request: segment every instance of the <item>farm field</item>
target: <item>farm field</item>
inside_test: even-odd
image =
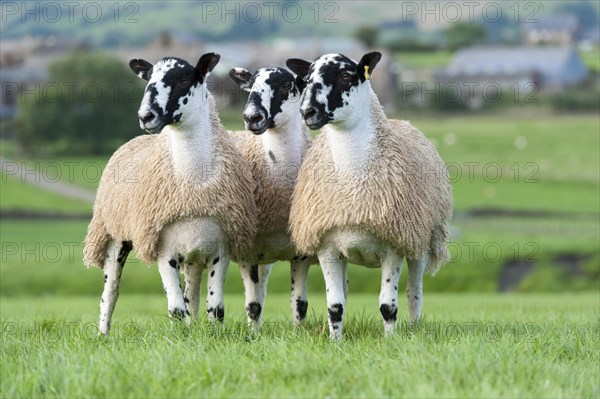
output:
[[[596,166],[600,163],[600,155],[597,150],[600,146],[600,120],[597,115],[583,114],[564,116],[541,116],[536,119],[521,117],[509,118],[496,116],[460,117],[441,116],[436,118],[426,117],[413,118],[411,122],[436,144],[451,176],[455,206],[458,211],[479,207],[557,211],[599,212],[600,200],[599,186],[600,172]],[[107,160],[107,157],[78,158],[26,159],[21,161],[53,181],[58,175],[63,181],[91,189],[97,187],[101,172]],[[222,118],[227,128],[238,129],[242,127],[232,111],[223,112]],[[3,145],[3,152],[12,155],[11,147]],[[401,118],[411,119],[409,114],[402,114]]]
[[[212,326],[202,312],[200,321],[189,327],[171,324],[166,315],[166,304],[156,266],[146,267],[131,254],[125,269],[111,337],[105,340],[94,336],[103,276],[99,269],[85,270],[80,257],[88,220],[1,220],[0,317],[1,327],[0,397],[138,397],[142,396],[219,397],[596,397],[600,396],[597,366],[600,361],[600,300],[597,293],[600,276],[600,189],[598,115],[526,117],[466,116],[415,117],[411,121],[435,142],[451,174],[457,213],[451,225],[451,262],[435,277],[425,276],[425,321],[419,326],[408,325],[405,297],[401,293],[398,334],[384,340],[378,306],[379,270],[349,267],[349,299],[344,342],[335,345],[327,339],[325,290],[320,268],[312,266],[309,277],[309,319],[306,326],[294,330],[289,321],[289,270],[286,264],[276,264],[270,277],[263,332],[256,336],[245,326],[241,277],[235,264],[231,264],[226,282],[226,325]],[[3,175],[0,211],[19,209],[69,214],[91,213],[91,204],[69,200]],[[98,183],[97,172],[109,157],[19,159],[10,144],[2,147],[2,155],[56,178],[94,191]],[[228,128],[241,127],[231,112],[222,115]],[[399,284],[406,285],[406,270]]]
[[[307,325],[294,329],[289,322],[288,297],[283,294],[268,295],[263,332],[258,335],[251,333],[244,323],[242,295],[227,295],[226,300],[226,321],[223,327],[211,325],[203,314],[191,327],[171,323],[166,316],[166,299],[161,295],[122,295],[115,313],[113,335],[107,339],[95,337],[98,299],[90,296],[2,297],[2,351],[0,396],[5,397],[291,397],[597,397],[600,393],[598,380],[599,344],[599,306],[597,293],[577,294],[488,295],[484,294],[425,294],[425,322],[413,327],[405,321],[407,312],[404,297],[400,303],[400,323],[394,337],[383,339],[376,292],[360,294],[350,292],[344,342],[331,344],[327,337],[325,300],[322,294],[312,295]]]
[[[600,0],[439,2],[417,1],[202,2],[161,0],[125,2],[0,2],[2,18],[0,149],[0,398],[600,398],[600,45]],[[439,187],[440,172],[447,173],[452,187],[453,214],[447,223],[449,260],[434,275],[423,275],[423,294],[410,291],[409,299],[423,301],[421,319],[411,323],[407,303],[408,261],[397,264],[398,284],[378,269],[348,265],[342,339],[331,340],[327,319],[338,320],[340,305],[325,301],[333,287],[326,287],[320,264],[308,270],[306,321],[293,325],[290,304],[298,314],[296,274],[291,277],[289,262],[275,262],[267,279],[251,267],[249,279],[266,286],[267,296],[261,307],[249,302],[248,314],[260,309],[263,325],[258,331],[248,324],[244,288],[238,263],[232,262],[223,271],[224,316],[220,323],[209,321],[207,300],[221,295],[206,271],[201,275],[199,317],[192,321],[168,316],[166,288],[184,288],[184,275],[163,286],[156,262],[146,265],[135,252],[113,254],[122,267],[109,336],[98,336],[101,297],[108,278],[105,269],[83,266],[84,244],[102,174],[115,150],[134,137],[148,134],[141,126],[173,126],[167,144],[183,185],[206,179],[185,165],[213,174],[233,169],[220,162],[219,143],[203,133],[216,117],[211,100],[206,121],[207,90],[212,93],[225,130],[243,130],[245,122],[296,129],[293,111],[299,104],[303,120],[316,110],[330,116],[339,133],[327,137],[337,163],[316,162],[313,177],[330,186],[332,207],[353,200],[377,219],[377,228],[393,222],[395,228],[424,230],[439,200],[409,194]],[[368,97],[369,79],[389,119],[407,120],[429,139],[443,160],[442,171],[428,169],[430,149],[415,148],[398,136],[397,144],[418,155],[411,166],[389,169],[397,175],[385,175],[386,160],[372,148],[372,128],[381,130]],[[114,204],[147,225],[133,203],[181,191],[180,201],[196,197],[166,181],[132,194],[127,190],[141,174],[155,180],[156,170],[139,170],[141,155],[152,161],[152,151],[138,152],[110,165],[115,177],[103,182],[104,193],[132,195]],[[277,128],[263,137],[270,172],[289,178],[298,167],[284,162],[303,146]],[[419,221],[382,220],[381,213],[398,206],[409,206]],[[396,330],[386,337],[382,315],[393,311],[388,301],[398,305]],[[177,274],[186,248],[176,243],[167,270]],[[345,193],[339,185],[380,178],[363,192]],[[406,184],[393,200],[375,191],[401,179]],[[260,67],[294,65],[294,84],[282,72],[257,73]],[[484,49],[521,50],[517,60],[500,51],[480,60]],[[176,207],[177,222],[191,216],[176,201],[166,200],[164,206]],[[302,204],[323,215],[319,202],[309,197]],[[195,245],[184,227],[175,241]],[[360,211],[344,205],[340,213],[349,220]],[[304,90],[303,105],[292,99],[312,82],[314,91]],[[215,186],[214,201],[232,191]],[[331,53],[345,54],[359,63],[342,62]],[[395,289],[397,298],[386,298],[381,286]],[[419,233],[405,246],[413,246],[428,238]],[[315,60],[308,72],[297,58]],[[379,173],[362,175],[357,164]],[[354,238],[343,237],[352,252]],[[423,176],[412,179],[399,169]],[[257,256],[268,259],[268,247]]]
[[[598,288],[600,257],[598,247],[600,236],[600,170],[593,165],[599,165],[600,121],[596,115],[580,115],[506,119],[498,116],[418,118],[412,120],[438,147],[451,175],[456,213],[451,229],[452,236],[450,250],[453,259],[436,278],[426,277],[425,286],[428,290],[462,292],[466,291],[493,292],[498,290],[529,291],[589,290]],[[23,295],[88,295],[95,290],[102,277],[96,270],[85,270],[81,263],[81,251],[88,220],[70,221],[29,221],[4,219],[0,227],[2,242],[2,258],[0,264],[0,291],[3,296]],[[10,176],[3,176],[0,204],[2,212],[20,209],[58,213],[91,213],[91,204],[66,199],[21,182]],[[52,172],[50,180],[62,175],[64,181],[92,190],[98,185],[98,172],[109,157],[72,158],[58,157],[53,159],[25,159],[20,161],[44,174]],[[132,254],[123,282],[123,292],[160,294],[160,282],[154,265],[149,272]],[[371,271],[362,268],[350,268],[351,287],[359,291],[378,289],[379,280]],[[288,292],[289,266],[277,265],[272,273],[270,288],[274,292]],[[228,292],[242,292],[241,278],[232,264],[226,288]],[[323,280],[317,267],[311,269],[310,289],[320,292],[323,288]],[[239,128],[232,111],[226,111],[221,115],[228,128]],[[10,159],[15,156],[13,147],[2,145],[2,155]]]

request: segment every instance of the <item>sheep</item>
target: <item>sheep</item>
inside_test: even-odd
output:
[[[292,245],[288,231],[288,223],[292,192],[302,160],[311,140],[307,127],[303,123],[299,110],[301,94],[305,83],[283,68],[260,68],[254,75],[244,68],[233,68],[228,75],[243,89],[250,93],[243,114],[246,129],[250,130],[254,136],[245,131],[233,132],[240,149],[250,164],[256,184],[255,198],[258,209],[258,232],[252,247],[235,260],[239,263],[245,289],[245,307],[250,325],[255,329],[260,329],[262,322],[262,311],[265,299],[267,282],[274,261],[289,261],[291,270],[291,301],[292,319],[295,325],[302,323],[306,316],[308,305],[306,289],[307,275],[310,264],[316,262],[316,258],[298,254]]]
[[[108,336],[123,267],[130,250],[135,249],[137,256],[146,263],[157,262],[167,299],[169,317],[189,321],[198,314],[201,275],[204,269],[208,270],[207,310],[209,319],[222,321],[224,317],[223,286],[230,258],[250,245],[256,232],[257,213],[253,195],[253,182],[249,166],[221,124],[212,98],[205,82],[207,75],[219,61],[219,54],[209,53],[202,56],[195,67],[183,60],[171,57],[164,58],[154,65],[142,59],[131,59],[129,66],[137,75],[148,82],[138,113],[140,127],[151,134],[136,137],[119,148],[110,159],[102,175],[84,247],[85,265],[101,267],[104,272],[104,290],[101,298],[99,332]],[[180,284],[180,270],[186,276],[183,296]]]
[[[306,124],[312,129],[323,128],[305,156],[293,195],[290,213],[290,228],[294,244],[302,253],[317,254],[326,283],[329,330],[332,339],[341,340],[343,319],[347,294],[347,262],[370,267],[381,267],[381,287],[379,301],[386,337],[393,333],[397,317],[398,284],[403,258],[407,259],[408,269],[407,300],[411,319],[416,322],[420,319],[422,304],[422,278],[425,271],[435,274],[448,257],[448,223],[452,215],[452,194],[446,169],[436,150],[423,134],[407,121],[388,120],[369,82],[371,74],[381,57],[381,53],[373,52],[364,55],[358,63],[340,54],[325,54],[312,62],[289,58],[286,66],[306,80],[307,86],[302,96],[301,111]]]

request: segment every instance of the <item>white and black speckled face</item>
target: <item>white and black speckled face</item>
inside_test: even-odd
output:
[[[381,58],[381,54],[377,52],[365,54],[359,63],[341,54],[329,54],[321,56],[311,63],[300,59],[291,59],[287,60],[287,66],[306,81],[306,88],[303,94],[300,109],[307,125],[312,129],[318,129],[328,123],[343,121],[352,116],[358,111],[354,105],[365,102],[364,96],[370,95],[363,87],[368,86],[368,81],[373,70]]]
[[[298,112],[298,106],[304,85],[303,80],[296,78],[288,71],[282,68],[272,67],[259,69],[254,75],[244,68],[234,68],[229,73],[230,77],[243,89],[250,93],[243,114],[246,129],[258,135],[263,133],[268,129],[274,128],[283,125]]]
[[[138,113],[139,122],[141,128],[151,133],[159,133],[165,125],[181,123],[186,116],[196,111],[197,101],[191,101],[196,96],[201,96],[203,91],[201,90],[207,75],[219,61],[219,54],[209,53],[202,56],[195,67],[183,60],[173,57],[165,57],[154,65],[146,61],[139,59],[130,60],[130,68],[141,78],[148,81]],[[204,89],[204,96],[208,93]]]

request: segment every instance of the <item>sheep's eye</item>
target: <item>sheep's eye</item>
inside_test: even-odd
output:
[[[281,87],[286,90],[290,90],[292,87],[292,83],[290,82],[284,82]]]
[[[347,81],[351,79],[352,75],[351,73],[347,72],[343,72],[341,75],[342,80]]]
[[[179,84],[186,85],[190,83],[190,78],[188,77],[183,77],[178,80],[178,82]]]

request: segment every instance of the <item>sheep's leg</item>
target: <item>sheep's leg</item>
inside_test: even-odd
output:
[[[381,278],[381,287],[379,299],[380,311],[383,317],[384,325],[384,332],[387,337],[392,334],[396,323],[398,306],[397,307],[398,285],[402,264],[402,257],[393,253],[389,253],[382,257],[381,268],[382,275]]]
[[[207,281],[207,298],[206,302],[207,306],[207,312],[209,320],[213,321],[217,320],[223,323],[224,319],[224,308],[223,293],[224,283],[230,260],[229,255],[224,255],[222,254],[209,261],[207,265],[208,276]]]
[[[407,260],[408,270],[408,280],[406,293],[410,317],[412,322],[418,322],[420,318],[423,298],[423,286],[422,282],[424,273],[428,259],[427,255],[423,255],[422,257]]]
[[[123,268],[128,255],[132,248],[131,243],[127,241],[119,242],[113,240],[108,246],[106,254],[106,260],[103,266],[104,278],[104,288],[101,299],[100,308],[99,333],[106,336],[109,334],[112,316],[119,294],[119,284]]]
[[[304,260],[294,261],[291,262],[291,305],[293,324],[298,325],[300,324],[305,320],[308,308],[307,291],[307,278],[310,265],[310,260],[304,257]]]
[[[340,341],[342,337],[343,318],[346,302],[346,297],[344,294],[344,268],[347,267],[347,261],[339,252],[332,248],[324,248],[318,252],[319,261],[323,273],[326,286],[326,291],[330,337],[335,340]]]
[[[158,267],[159,271],[167,298],[168,306],[168,310],[170,317],[177,319],[183,319],[187,316],[189,316],[184,301],[180,284],[180,259],[179,255],[171,254],[161,254],[158,259]]]
[[[266,290],[269,276],[272,268],[272,264],[262,265],[240,262],[240,270],[244,284],[245,294],[245,308],[247,315],[249,324],[255,331],[260,329],[262,325],[262,311],[266,296]]]
[[[184,265],[184,277],[185,281],[184,286],[184,300],[186,308],[190,315],[191,319],[196,320],[198,316],[202,274],[202,269],[199,264],[190,262]]]

